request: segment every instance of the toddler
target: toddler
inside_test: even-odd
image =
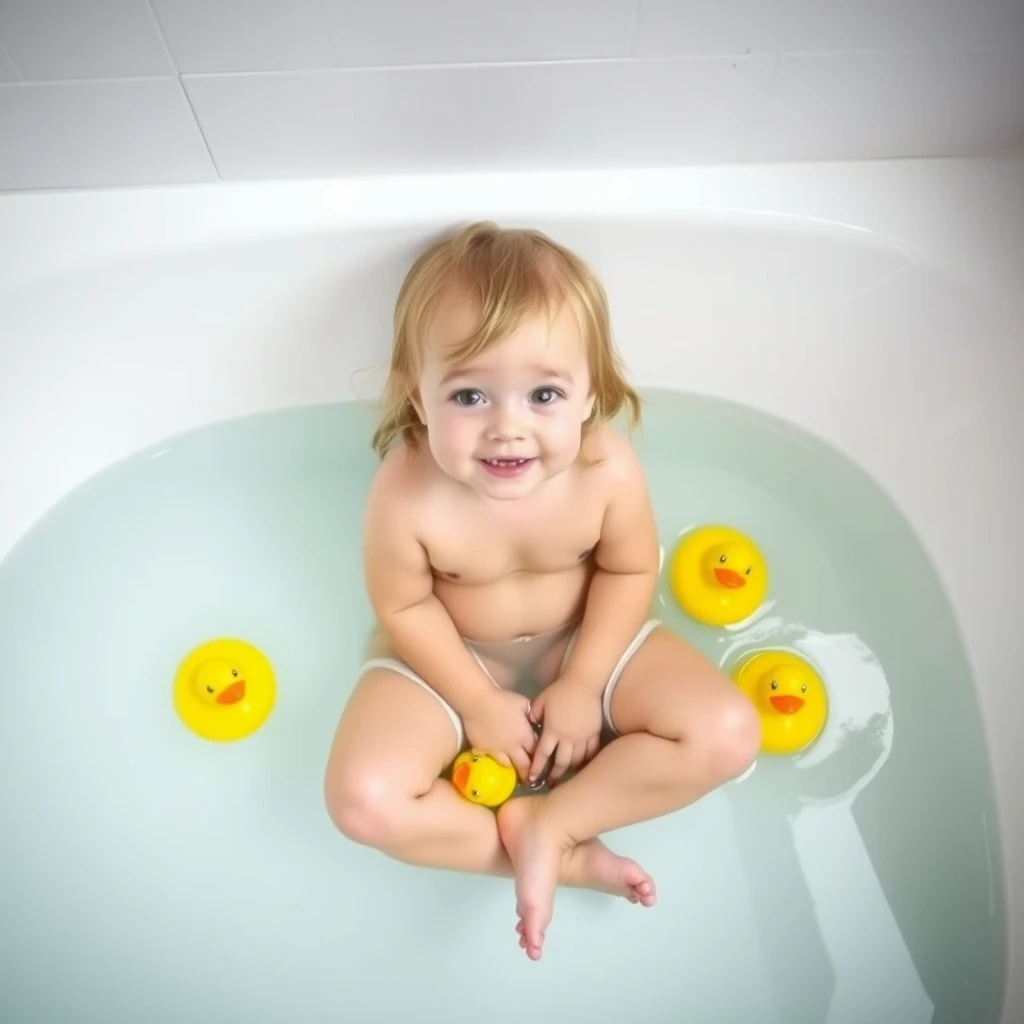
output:
[[[659,571],[659,543],[643,470],[628,440],[610,422],[622,411],[638,423],[640,399],[626,382],[612,341],[606,297],[602,286],[581,258],[538,231],[504,229],[482,222],[465,227],[427,249],[412,266],[398,294],[385,411],[373,441],[381,462],[365,504],[364,541],[365,582],[378,624],[363,671],[341,717],[325,774],[325,804],[343,834],[411,864],[515,877],[518,944],[532,960],[540,958],[558,884],[591,887],[648,907],[655,903],[655,881],[637,864],[608,850],[599,834],[677,810],[748,769],[760,744],[760,724],[749,702],[725,675],[649,614]],[[457,754],[469,746],[514,766],[522,782],[548,785],[492,810],[464,800],[443,775]]]

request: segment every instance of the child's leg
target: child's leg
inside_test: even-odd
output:
[[[445,708],[433,695],[399,673],[376,667],[360,678],[339,722],[325,772],[325,798],[328,812],[339,830],[354,841],[375,847],[395,858],[413,864],[506,875],[512,874],[508,858],[498,835],[494,811],[462,799],[448,781],[438,777],[457,754],[457,736]]]
[[[457,737],[444,706],[430,692],[396,672],[380,668],[368,671],[359,681],[339,723],[325,773],[325,800],[330,816],[342,833],[357,842],[374,847],[399,860],[418,865],[506,876],[512,875],[512,867],[498,832],[494,811],[462,799],[448,780],[438,777],[456,755]],[[654,892],[649,878],[631,859],[616,856],[596,839],[579,844],[558,864],[556,882],[622,896],[634,902],[649,902]]]
[[[668,629],[657,627],[625,666],[611,699],[611,719],[619,735],[582,770],[543,797],[510,802],[499,814],[499,826],[516,871],[518,907],[524,948],[531,957],[539,957],[545,928],[551,916],[558,862],[577,844],[604,832],[669,813],[691,803],[747,769],[759,751],[760,723],[749,701],[727,677]]]

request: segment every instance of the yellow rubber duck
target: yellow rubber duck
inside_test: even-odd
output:
[[[827,690],[819,675],[807,661],[788,651],[770,650],[756,653],[742,662],[733,673],[733,679],[752,702],[760,717],[762,726],[762,751],[771,754],[795,754],[807,748],[817,739],[826,721],[828,710]]]
[[[472,750],[467,750],[457,756],[452,767],[452,782],[457,791],[469,801],[489,807],[497,807],[506,801],[516,788],[518,777],[514,767],[502,765],[488,755]]]
[[[706,525],[694,529],[683,536],[676,547],[669,567],[669,582],[674,595],[682,608],[697,621],[714,626],[735,624],[748,618],[761,606],[768,588],[768,573],[766,561],[758,548],[749,537],[730,527],[719,525]]]
[[[275,676],[270,663],[260,651],[244,641],[233,639],[216,639],[200,645],[183,660],[175,675],[174,702],[177,713],[185,725],[202,738],[215,741],[234,741],[250,735],[266,721],[274,706],[276,694]]]

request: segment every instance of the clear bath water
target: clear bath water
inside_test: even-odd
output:
[[[353,683],[370,618],[361,583],[359,517],[371,472],[370,412],[356,404],[295,409],[201,429],[114,466],[69,496],[0,564],[0,1020],[36,1024],[228,1022],[623,1020],[628,1013],[653,1022],[996,1022],[1004,975],[1004,920],[997,824],[974,686],[949,604],[919,542],[889,501],[864,474],[829,448],[786,425],[718,400],[649,391],[645,427],[636,438],[649,472],[664,547],[695,522],[726,521],[750,532],[766,551],[773,580],[762,614],[738,630],[708,629],[685,618],[663,585],[656,601],[663,619],[723,665],[754,648],[780,644],[806,653],[824,672],[832,702],[827,731],[803,758],[760,758],[750,773],[677,814],[611,834],[610,846],[639,860],[657,879],[661,901],[649,911],[593,893],[560,891],[542,962],[529,963],[516,947],[511,882],[410,868],[353,844],[334,831],[322,804],[322,773],[335,724]],[[238,744],[208,744],[185,730],[172,711],[171,678],[181,657],[196,644],[218,634],[245,637],[266,652],[279,674],[278,706],[262,730]]]

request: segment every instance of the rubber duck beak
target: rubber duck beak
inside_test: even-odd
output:
[[[783,714],[792,714],[798,712],[803,706],[805,702],[803,698],[793,695],[779,695],[768,698],[774,709]]]
[[[464,762],[457,766],[453,773],[452,780],[453,784],[460,792],[465,793],[469,781],[470,771],[470,766],[468,762]]]
[[[231,705],[236,703],[245,697],[245,680],[238,680],[230,685],[217,696],[216,702],[222,705]]]
[[[714,574],[719,584],[724,587],[731,589],[737,589],[743,587],[746,582],[745,577],[732,569],[714,568]]]

